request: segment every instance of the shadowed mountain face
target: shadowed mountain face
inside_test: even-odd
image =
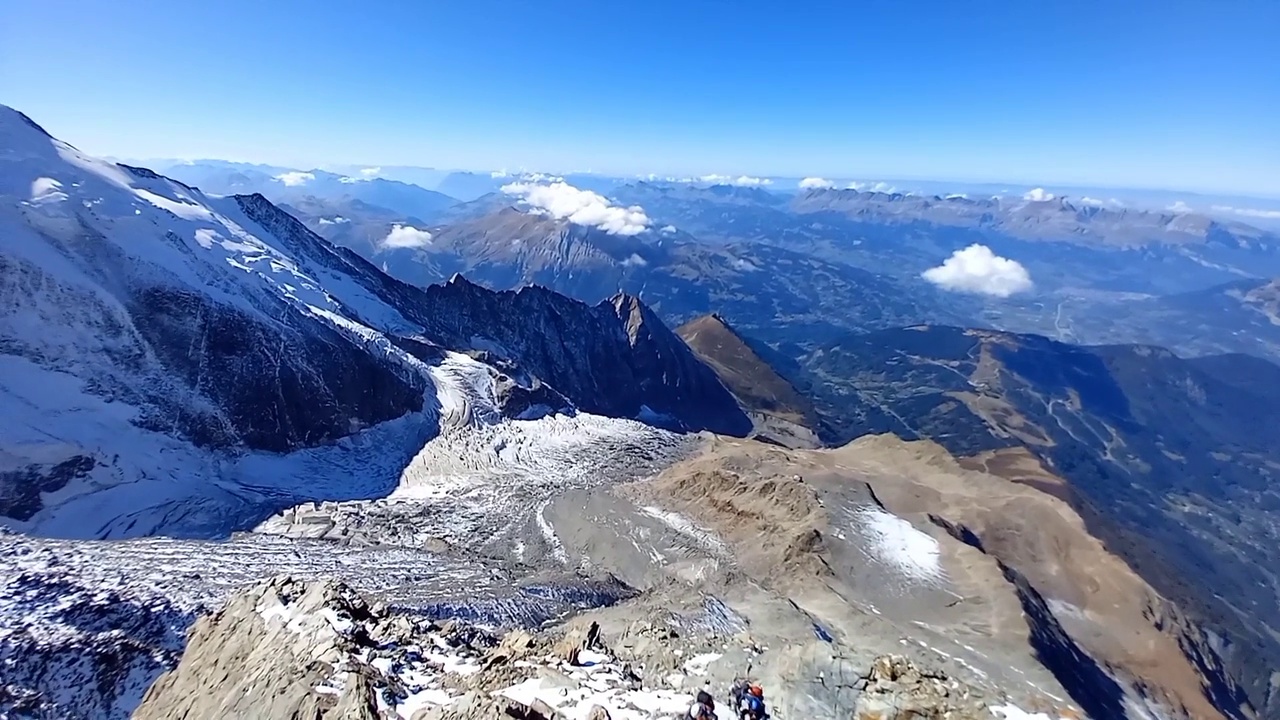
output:
[[[1275,600],[1280,584],[1280,526],[1275,519],[1280,500],[1276,482],[1280,459],[1280,404],[1262,402],[1255,389],[1280,384],[1280,367],[1239,355],[1185,361],[1164,350],[1145,346],[1076,347],[1033,336],[940,327],[916,327],[852,337],[816,350],[803,362],[820,410],[845,439],[869,432],[892,431],[904,437],[932,438],[958,456],[973,456],[1012,447],[1026,447],[1069,484],[1056,490],[1077,508],[1092,532],[1198,623],[1200,637],[1216,636],[1232,677],[1264,715],[1279,710],[1269,688],[1272,669],[1280,668],[1279,615]]]
[[[433,317],[431,328],[433,336],[477,349],[485,360],[499,364],[511,363],[547,382],[587,412],[624,417],[648,417],[682,429],[707,430],[742,436],[750,430],[750,422],[713,372],[637,298],[620,294],[593,307],[541,287],[527,287],[517,291],[493,292],[457,276],[445,285],[426,288],[423,305]]]
[[[721,317],[713,314],[697,318],[677,328],[676,332],[717,375],[755,422],[758,436],[787,444],[809,445],[817,441],[814,433],[818,426],[817,414],[810,400],[801,394],[766,361]]]

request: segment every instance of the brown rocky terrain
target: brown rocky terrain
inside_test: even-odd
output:
[[[819,421],[812,403],[789,382],[778,374],[768,362],[759,356],[725,319],[714,313],[696,318],[677,328],[676,332],[702,361],[714,371],[755,423],[757,436],[792,447],[815,447],[820,443],[815,433]]]
[[[591,555],[649,593],[639,604],[670,598],[672,579],[692,577],[747,618],[752,631],[794,634],[802,618],[813,622],[853,654],[874,652],[900,641],[948,656],[949,668],[962,675],[976,670],[1006,690],[1023,683],[1022,707],[1069,696],[1091,717],[1136,717],[1152,708],[1165,717],[1215,718],[1247,716],[1248,709],[1214,707],[1211,678],[1203,671],[1206,648],[1196,646],[1185,617],[1089,532],[1079,514],[1061,497],[1070,487],[1023,450],[1000,451],[957,460],[934,442],[909,442],[888,435],[865,437],[836,450],[788,450],[757,442],[716,439],[698,456],[678,464],[650,480],[615,491],[643,508],[658,505],[678,513],[704,534],[703,547],[720,546],[721,560],[666,559],[666,577]],[[939,574],[892,566],[875,542],[855,539],[858,521],[879,505],[937,543]],[[813,670],[792,651],[759,657],[762,673],[785,687],[801,682],[795,673]],[[911,537],[895,537],[893,543],[916,544]]]

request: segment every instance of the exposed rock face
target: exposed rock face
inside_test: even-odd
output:
[[[615,652],[595,622],[562,631],[512,631],[501,639],[460,623],[435,624],[364,599],[340,584],[279,578],[237,595],[222,609],[197,621],[180,665],[153,684],[133,717],[138,720],[250,717],[262,720],[383,720],[480,720],[589,718],[627,720],[678,715],[688,707],[698,689],[705,687],[716,696],[724,717],[730,717],[727,666],[712,672],[722,653],[698,651],[708,643],[741,644],[742,639],[691,637],[653,627],[617,638],[622,647]],[[987,703],[1002,699],[898,655],[877,658],[850,678],[857,696],[848,706],[857,720],[925,718],[993,719]],[[772,685],[769,698],[786,698],[786,686]]]
[[[453,344],[470,344],[517,363],[586,411],[615,417],[666,416],[671,424],[688,429],[707,429],[731,435],[746,435],[751,424],[713,372],[695,358],[691,350],[636,299],[625,296],[592,307],[539,287],[527,287],[515,292],[486,290],[458,276],[445,285],[425,288],[425,303],[433,312],[432,329]]]
[[[942,673],[919,668],[906,657],[893,655],[877,657],[867,674],[861,678],[864,685],[855,705],[853,716],[856,720],[914,720],[918,718],[946,718],[950,720],[982,720],[995,717],[978,694]]]
[[[187,650],[177,669],[162,676],[147,692],[134,717],[140,720],[168,718],[217,719],[229,717],[265,717],[298,720],[314,718],[376,718],[376,704],[370,684],[359,680],[359,670],[347,674],[342,664],[356,648],[359,640],[350,634],[354,624],[372,619],[364,601],[342,586],[324,583],[308,585],[284,578],[238,597],[214,615],[199,619],[189,635]],[[344,689],[338,693],[316,690],[330,680]]]
[[[766,361],[719,315],[712,314],[695,319],[677,328],[676,332],[717,375],[755,422],[756,435],[766,440],[790,446],[813,447],[819,445],[815,430],[820,422],[810,400],[802,395]]]

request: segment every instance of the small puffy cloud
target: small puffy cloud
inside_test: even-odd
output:
[[[509,176],[506,170],[498,170],[490,172],[491,178],[505,178]]]
[[[381,171],[381,167],[371,167],[367,168],[364,168],[359,171],[361,175],[367,178],[371,178],[375,177],[379,175]]]
[[[815,177],[806,177],[800,181],[799,186],[802,189],[827,189],[835,187],[835,183],[827,179]]]
[[[336,216],[332,219],[326,218],[321,218],[317,221],[319,225],[329,225],[349,223],[349,219],[340,216]]]
[[[735,258],[733,264],[736,269],[746,272],[753,272],[758,271],[761,269],[749,260],[742,258]]]
[[[847,184],[845,188],[859,191],[863,191],[875,193],[891,193],[895,192],[896,188],[884,182],[859,182],[855,181]]]
[[[967,199],[968,195],[965,193],[952,193],[944,196],[944,199]]]
[[[1193,212],[1193,209],[1183,201],[1180,200],[1167,207],[1167,210],[1171,211],[1177,214],[1185,214]]]
[[[624,207],[612,205],[608,199],[594,192],[579,189],[560,180],[549,184],[537,184],[521,182],[504,185],[501,189],[506,194],[517,196],[537,210],[558,219],[566,219],[575,224],[598,228],[611,234],[627,236],[637,235],[648,229],[650,221],[642,208],[638,206]]]
[[[1215,205],[1212,210],[1225,213],[1230,213],[1246,217],[1264,219],[1280,219],[1280,210],[1259,209],[1247,208],[1238,208],[1230,206],[1219,205]]]
[[[430,232],[412,227],[407,225],[395,224],[391,230],[381,243],[382,248],[422,248],[430,245],[432,236]]]
[[[626,267],[643,267],[648,265],[648,262],[638,254],[632,253],[629,257],[623,260],[621,264]]]
[[[309,172],[291,171],[275,176],[275,180],[282,183],[287,186],[300,186],[304,185],[308,182],[315,179],[314,174]]]
[[[950,291],[980,294],[1002,298],[1031,289],[1032,282],[1028,272],[1019,262],[995,255],[986,245],[974,244],[955,252],[940,266],[926,270],[921,277],[939,287]]]
[[[61,191],[62,185],[58,180],[47,177],[40,177],[31,183],[30,203],[38,204],[56,203],[67,199],[68,195]]]
[[[565,179],[563,177],[537,172],[533,173],[526,173],[521,176],[521,180],[525,182],[545,182],[549,183],[556,182],[561,182]]]
[[[1095,207],[1123,207],[1123,203],[1116,199],[1112,198],[1106,200],[1084,196],[1077,201],[1083,205]]]
[[[667,234],[673,234],[677,232],[677,228],[672,225],[666,225],[660,229],[660,232]]]
[[[715,174],[708,174],[695,179],[698,181],[715,185],[731,185],[745,187],[755,187],[771,185],[773,181],[767,178],[762,178],[743,175],[737,177]],[[681,179],[681,182],[689,182],[696,180],[692,178]]]
[[[1052,193],[1048,192],[1043,188],[1036,187],[1023,194],[1023,199],[1033,202],[1044,202],[1053,200],[1056,196]]]

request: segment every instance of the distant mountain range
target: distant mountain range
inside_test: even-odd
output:
[[[226,195],[259,193],[276,203],[303,203],[311,197],[338,204],[358,202],[392,211],[400,215],[432,220],[459,201],[448,195],[413,184],[357,174],[350,176],[319,170],[296,171],[260,166],[203,162],[177,165],[159,169],[169,176],[209,194]]]
[[[1021,240],[1065,242],[1126,248],[1160,245],[1215,244],[1265,252],[1280,251],[1280,236],[1237,222],[1226,222],[1190,212],[1161,212],[1114,207],[1100,201],[1085,202],[1068,198],[970,198],[958,195],[942,197],[850,190],[814,189],[795,197],[791,208],[800,213],[834,212],[856,220],[890,224],[928,223],[944,226],[993,230]]]

